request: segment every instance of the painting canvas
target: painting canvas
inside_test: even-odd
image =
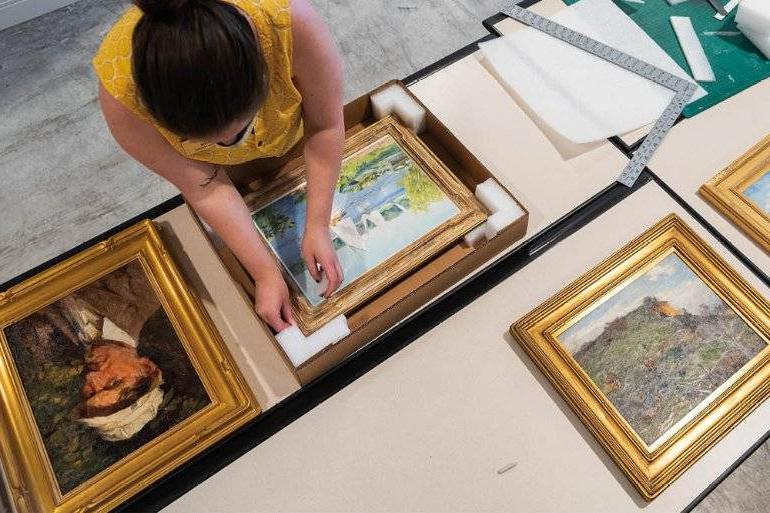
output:
[[[152,222],[143,221],[0,293],[0,455],[12,502],[18,511],[108,511],[236,429],[260,412],[256,401],[202,307],[185,284]]]
[[[330,232],[334,246],[344,273],[344,280],[340,288],[344,288],[458,214],[460,210],[451,200],[390,135],[386,135],[344,160],[339,180],[334,193],[334,202]],[[256,224],[304,296],[314,307],[324,301],[302,258],[300,245],[307,212],[306,190],[304,185],[253,214]]]
[[[679,421],[695,411],[700,404],[766,347],[765,341],[692,271],[677,254],[672,253],[654,265],[643,274],[612,295],[557,337],[599,388],[646,443],[651,446]]]
[[[768,136],[701,187],[698,192],[704,199],[757,243],[766,251],[770,253],[770,136]]]
[[[345,314],[359,306],[383,289],[422,264],[485,220],[486,214],[473,195],[417,137],[392,117],[386,117],[348,139],[334,197],[329,232],[345,277],[339,289],[329,298],[321,298],[319,287],[309,274],[301,254],[301,244],[307,215],[307,200],[304,167],[300,166],[273,189],[247,201],[251,206],[253,220],[263,238],[274,254],[290,285],[298,325],[307,335],[338,315]]]
[[[770,377],[770,303],[678,217],[672,213],[511,326],[511,334],[549,379],[645,499],[651,501],[759,404],[770,392],[764,385]]]
[[[749,200],[766,214],[770,214],[770,171],[764,171],[759,178],[745,189],[743,193]]]
[[[139,262],[135,261],[8,326],[4,332],[60,489],[65,494],[127,456],[208,405],[210,400]]]

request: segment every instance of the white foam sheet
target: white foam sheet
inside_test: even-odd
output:
[[[502,83],[508,88],[540,118],[559,134],[575,143],[586,144],[629,132],[655,121],[675,95],[672,91],[534,29],[526,28],[481,45],[487,64]],[[651,38],[610,0],[582,0],[558,12],[552,19],[557,22],[683,78],[692,79]],[[702,97],[707,93],[700,87],[694,99]]]
[[[770,417],[770,401],[764,402],[651,503],[645,503],[573,412],[508,333],[508,326],[666,215],[676,212],[765,297],[770,291],[656,184],[649,184],[406,347],[169,506],[165,513],[269,511],[274,512],[457,512],[462,511],[552,513],[669,513],[681,511],[765,433]],[[502,474],[497,472],[516,463],[516,467]]]

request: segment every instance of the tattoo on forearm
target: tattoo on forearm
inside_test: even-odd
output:
[[[200,183],[200,187],[205,187],[209,185],[218,175],[222,167],[217,165],[216,167],[215,165],[211,175],[205,179]]]

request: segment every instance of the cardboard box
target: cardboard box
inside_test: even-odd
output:
[[[524,206],[520,205],[526,214],[490,241],[484,242],[474,248],[467,247],[459,241],[366,304],[348,315],[348,323],[351,329],[351,335],[320,353],[293,371],[300,383],[305,384],[323,375],[359,349],[375,340],[420,309],[503,250],[522,238],[526,231],[529,214]],[[427,129],[419,137],[471,191],[479,184],[494,176],[427,108]],[[257,162],[249,168],[241,166],[235,170],[240,191],[243,195],[258,193],[260,188],[296,168],[302,156],[300,148],[296,148],[285,159]],[[344,114],[347,138],[377,121],[372,114],[370,95],[398,83],[415,101],[419,102],[400,82],[392,81],[346,105]],[[225,245],[209,232],[222,261],[233,279],[242,286],[242,300],[252,307],[253,282]],[[266,324],[259,322],[264,336],[272,339],[276,350],[283,353]],[[247,184],[242,178],[250,173],[255,178]],[[284,354],[284,362],[291,365]]]

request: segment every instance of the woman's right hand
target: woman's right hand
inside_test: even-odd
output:
[[[270,269],[265,269],[264,272],[255,277],[255,309],[258,315],[276,332],[280,332],[294,324],[292,309],[287,285],[280,272],[275,265]]]

